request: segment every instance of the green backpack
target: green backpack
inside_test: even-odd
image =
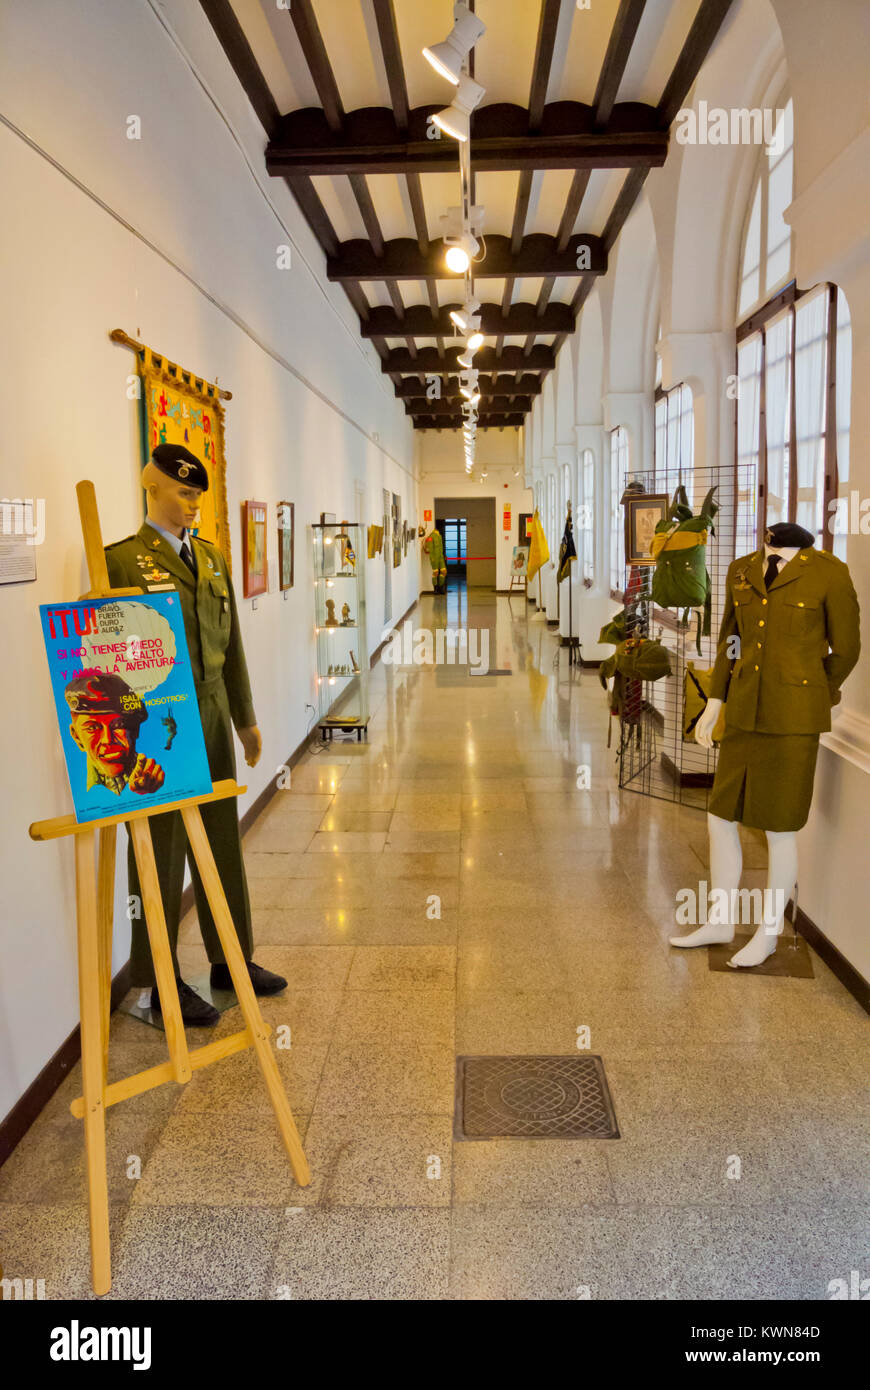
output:
[[[697,651],[701,653],[700,638],[710,634],[712,602],[710,577],[706,565],[706,545],[709,534],[714,534],[713,520],[719,507],[714,500],[715,486],[710,488],[697,515],[693,516],[684,485],[680,485],[675,492],[667,518],[656,526],[651,548],[656,563],[652,581],[651,597],[660,607],[685,609],[683,622],[688,623],[688,609],[698,608]]]

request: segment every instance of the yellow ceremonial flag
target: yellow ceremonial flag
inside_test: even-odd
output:
[[[531,536],[527,572],[527,576],[529,583],[543,566],[550,558],[548,547],[537,509],[536,508],[531,523]]]

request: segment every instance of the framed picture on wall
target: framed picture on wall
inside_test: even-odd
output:
[[[294,584],[295,507],[295,503],[287,501],[280,501],[277,507],[278,530],[279,586],[281,590],[291,589]]]
[[[652,538],[655,532],[656,525],[667,517],[669,498],[666,494],[639,494],[634,497],[625,497],[625,548],[627,565],[651,565],[655,563],[651,550]]]
[[[393,567],[398,567],[402,560],[402,525],[401,502],[399,495],[392,493],[392,525],[393,547]]]
[[[254,597],[265,592],[267,588],[267,503],[249,500],[242,503],[243,565],[243,597]]]
[[[520,513],[518,516],[518,529],[517,533],[519,546],[527,545],[531,538],[531,526],[532,514],[528,513]]]

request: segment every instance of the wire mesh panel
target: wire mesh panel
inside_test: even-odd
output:
[[[635,566],[626,573],[627,629],[660,640],[669,653],[672,674],[654,682],[638,682],[634,700],[627,700],[620,727],[619,786],[639,793],[705,809],[715,771],[717,752],[697,745],[692,731],[684,732],[685,685],[688,671],[708,669],[714,664],[717,636],[723,611],[727,568],[736,553],[747,553],[753,540],[737,533],[747,526],[738,526],[733,466],[668,468],[669,486],[684,485],[694,514],[698,513],[709,488],[714,487],[719,510],[706,546],[706,562],[711,584],[711,619],[709,636],[699,632],[699,616],[703,624],[703,610],[690,609],[686,621],[683,610],[659,608],[651,599],[652,567]],[[646,493],[664,492],[664,476],[653,471],[631,474],[632,480],[642,483]]]

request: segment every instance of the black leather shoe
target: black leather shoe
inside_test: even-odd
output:
[[[247,964],[249,976],[256,996],[266,996],[275,994],[286,988],[288,983],[286,979],[257,965],[250,960]],[[211,965],[210,982],[212,987],[224,990],[234,990],[228,966],[222,963]]]
[[[194,1026],[211,1026],[217,1023],[220,1017],[219,1011],[197,994],[192,988],[179,978],[176,980],[182,1017],[184,1023]],[[158,990],[155,985],[151,992],[151,1009],[158,1013],[162,1013]]]

